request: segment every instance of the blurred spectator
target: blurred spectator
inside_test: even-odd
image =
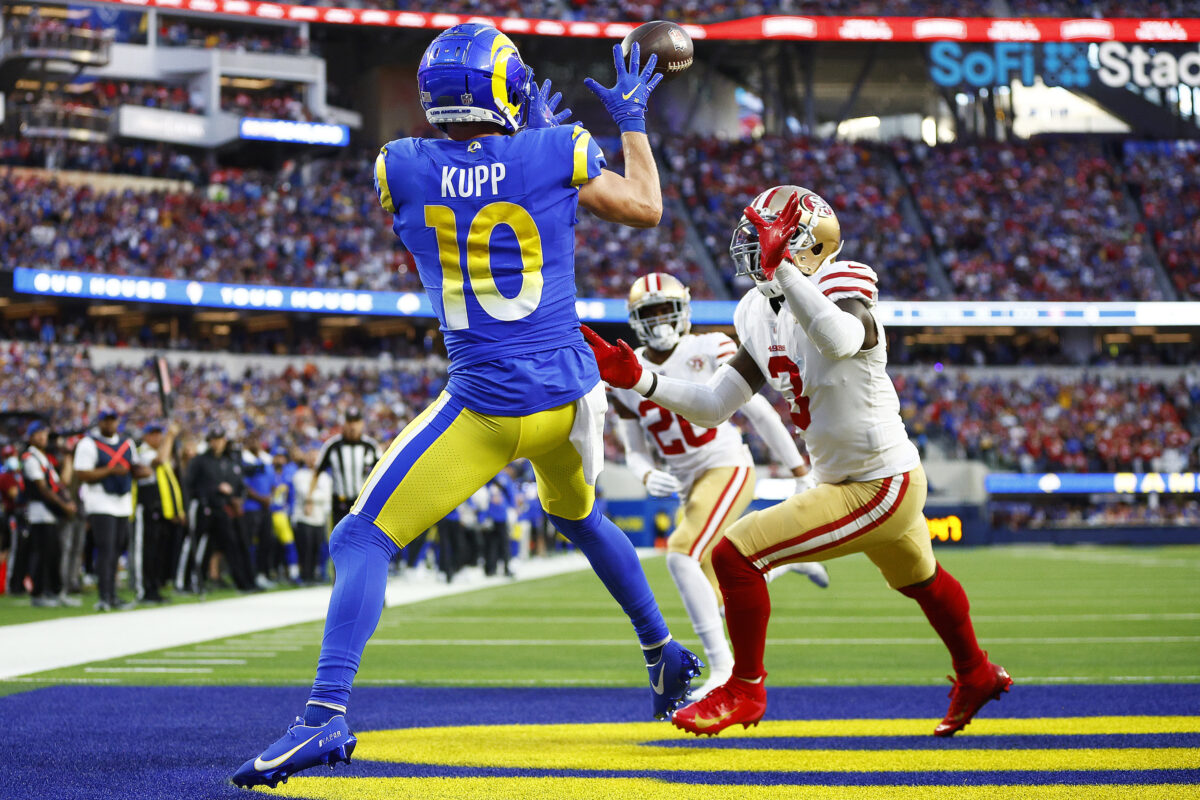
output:
[[[30,531],[28,571],[32,580],[31,601],[35,607],[54,607],[64,605],[79,606],[79,600],[66,596],[63,583],[60,520],[74,516],[77,511],[75,504],[66,498],[58,471],[47,451],[49,436],[48,426],[40,421],[33,421],[27,428],[26,435],[28,446],[22,458],[23,479],[29,496],[26,513]]]
[[[254,570],[244,528],[239,520],[244,489],[241,468],[228,445],[228,434],[218,427],[210,430],[206,438],[207,449],[191,459],[184,477],[183,488],[186,495],[197,504],[194,529],[191,537],[189,558],[193,563],[193,579],[201,588],[205,578],[204,565],[210,546],[224,555],[237,588],[245,593],[256,589]]]
[[[308,583],[326,580],[326,563],[322,554],[326,552],[332,507],[332,480],[327,473],[315,473],[313,468],[316,464],[317,450],[307,449],[302,452],[302,465],[294,472],[292,484],[294,489],[292,518],[298,553],[301,581]]]
[[[351,408],[346,411],[341,432],[327,440],[323,444],[314,469],[317,474],[327,471],[332,479],[333,495],[332,521],[335,526],[348,514],[376,464],[382,456],[382,450],[377,440],[364,434],[365,423],[360,408]],[[311,496],[315,491],[315,476],[307,494]]]
[[[165,602],[160,588],[168,582],[173,571],[172,557],[177,530],[187,522],[181,486],[172,465],[175,442],[179,432],[177,426],[154,422],[145,426],[141,443],[137,446],[136,461],[146,472],[138,479],[137,508],[134,520],[134,534],[129,550],[132,557],[131,580],[135,587],[137,600],[155,603]]]
[[[144,477],[150,470],[136,463],[136,448],[132,439],[119,433],[119,414],[113,409],[103,409],[98,416],[97,427],[79,440],[74,452],[74,472],[80,483],[80,494],[96,548],[96,570],[99,594],[96,610],[103,611],[126,608],[133,604],[118,597],[116,582],[119,557],[130,542],[130,522],[134,512],[132,487],[134,478]]]

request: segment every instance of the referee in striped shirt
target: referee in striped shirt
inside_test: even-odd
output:
[[[311,498],[318,478],[322,472],[328,471],[333,481],[333,497],[332,522],[334,526],[349,513],[351,508],[374,466],[381,456],[380,446],[377,441],[363,434],[364,424],[360,410],[353,408],[346,412],[342,433],[325,441],[319,454],[307,496]],[[306,501],[305,513],[312,513],[308,506],[312,501]]]

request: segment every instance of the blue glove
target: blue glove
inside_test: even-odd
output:
[[[644,69],[639,72],[640,52],[639,44],[635,42],[631,48],[628,72],[624,61],[620,44],[614,45],[614,58],[616,74],[616,84],[611,88],[603,87],[590,77],[585,79],[585,84],[603,103],[621,132],[645,132],[645,113],[649,95],[662,79],[662,74],[653,73],[658,59],[654,53],[648,58]]]
[[[555,127],[568,120],[572,112],[569,108],[556,113],[556,109],[562,98],[561,92],[556,92],[551,96],[551,82],[548,78],[539,88],[536,83],[532,81],[532,90],[530,94],[526,128],[533,129]]]

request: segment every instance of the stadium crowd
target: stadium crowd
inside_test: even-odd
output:
[[[164,46],[230,50],[241,52],[293,54],[309,53],[309,42],[294,27],[232,27],[228,25],[198,24],[196,20],[163,16],[159,22],[158,42]]]
[[[1121,175],[1096,141],[1051,140],[1014,144],[986,143],[931,147],[918,143],[896,141],[894,151],[933,237],[958,298],[972,300],[1165,300],[1147,256],[1152,244],[1141,221],[1127,204]]]
[[[947,373],[931,378],[915,378],[907,375],[895,377],[903,415],[911,436],[916,440],[933,439],[944,445],[953,457],[980,460],[995,469],[1037,472],[1189,471],[1200,467],[1200,375],[1193,370],[1166,384],[1142,379],[1105,377],[1099,372],[1074,381],[1045,374],[1017,380],[973,379]]]
[[[349,478],[332,450],[362,442],[387,441],[439,392],[445,379],[441,363],[414,363],[391,369],[322,374],[310,366],[273,375],[252,372],[231,376],[223,368],[180,365],[172,373],[170,425],[163,423],[155,374],[143,366],[92,366],[86,348],[29,346],[11,343],[5,348],[0,380],[0,410],[6,439],[0,465],[0,493],[5,503],[0,551],[0,570],[7,564],[9,592],[31,591],[35,605],[76,605],[85,568],[100,583],[99,611],[132,605],[112,589],[118,567],[101,556],[107,545],[95,494],[129,495],[131,470],[139,482],[137,524],[152,511],[172,523],[160,529],[157,552],[140,554],[141,536],[117,535],[138,600],[157,601],[163,588],[173,585],[177,591],[203,591],[206,583],[226,585],[216,554],[236,587],[244,592],[272,588],[277,581],[300,583],[326,579],[324,543],[329,529],[350,506],[339,490]],[[559,547],[535,501],[531,470],[521,464],[504,471],[429,534],[415,541],[396,562],[423,570],[431,562],[450,580],[462,569],[478,564],[484,574],[510,573],[514,524],[520,522],[529,548],[536,552]],[[97,449],[114,460],[99,459],[101,469],[131,452],[124,472],[101,471],[79,462],[83,451]],[[52,519],[48,517],[37,480],[45,480],[63,503]],[[65,567],[52,578],[45,571],[46,558]]]
[[[22,106],[51,105],[63,109],[85,108],[109,111],[126,104],[187,113],[203,113],[203,109],[191,95],[186,86],[181,84],[172,85],[145,81],[121,81],[90,78],[83,76],[71,83],[62,85],[59,90],[48,93],[29,91],[13,93],[9,99],[10,107]]]
[[[1193,142],[1133,143],[1126,146],[1125,160],[1129,183],[1137,195],[1161,259],[1177,291],[1185,298],[1200,298],[1200,148],[1195,147]]]
[[[927,277],[924,258],[929,248],[928,236],[905,220],[902,210],[908,194],[891,167],[891,156],[886,150],[839,141],[822,142],[768,136],[757,140],[725,141],[712,138],[669,138],[664,144],[669,164],[678,182],[678,189],[705,244],[724,275],[732,296],[738,297],[753,285],[748,278],[735,278],[728,251],[730,237],[743,208],[764,188],[785,182],[813,188],[831,204],[837,213],[845,242],[844,257],[869,263],[888,275],[882,289],[886,296],[904,299],[937,299],[937,288]]]

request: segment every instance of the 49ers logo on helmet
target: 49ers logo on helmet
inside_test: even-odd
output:
[[[822,217],[828,217],[833,216],[833,211],[826,201],[817,195],[813,194],[807,194],[802,197],[800,202],[802,206],[812,214]]]

